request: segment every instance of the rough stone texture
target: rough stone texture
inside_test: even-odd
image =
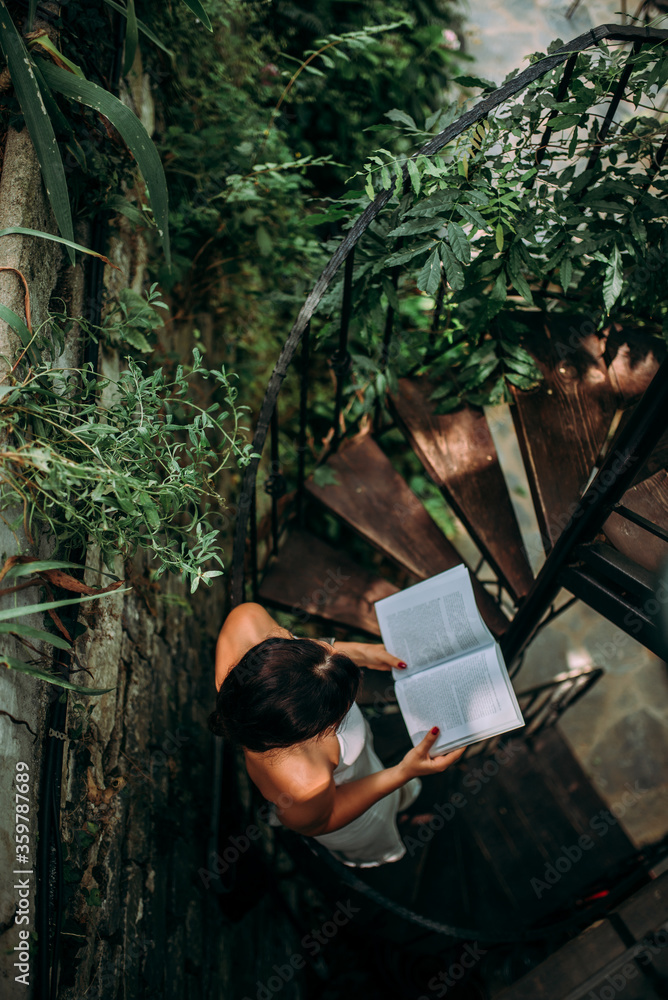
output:
[[[148,579],[141,556],[132,565],[133,591],[116,597],[117,607],[91,622],[91,635],[81,643],[81,657],[89,665],[94,655],[97,669],[85,684],[106,687],[116,673],[117,695],[106,695],[106,708],[101,711],[99,698],[71,698],[67,732],[75,731],[75,702],[94,706],[89,730],[68,742],[62,824],[70,875],[58,1000],[116,996],[122,982],[125,997],[240,998],[257,992],[257,982],[270,977],[273,963],[295,950],[294,930],[266,898],[238,924],[231,926],[221,916],[215,894],[197,875],[206,858],[211,787],[212,739],[202,724],[213,702],[212,659],[216,624],[222,616],[222,593],[210,591],[193,601],[194,615],[174,615],[171,605]],[[94,652],[99,643],[99,650],[121,651],[113,664]],[[84,830],[95,830],[93,841],[82,846],[76,842]],[[90,889],[99,888],[100,905],[90,905]],[[299,996],[295,982],[285,996]],[[169,581],[171,593],[180,584]]]
[[[105,567],[95,546],[88,546],[86,582],[98,586],[101,570],[111,569],[132,588],[80,607],[80,619],[88,628],[75,645],[81,671],[73,675],[78,684],[112,690],[101,696],[69,694],[61,789],[61,829],[65,881],[58,991],[59,1000],[166,997],[219,1000],[256,995],[258,984],[271,976],[272,964],[296,950],[295,931],[270,897],[265,897],[239,922],[231,924],[200,872],[205,870],[212,795],[213,739],[205,724],[214,702],[213,649],[223,615],[223,585],[187,599],[182,582],[168,576],[155,585],[141,555],[130,564]],[[32,776],[31,821],[36,835],[40,797],[39,779],[48,737],[45,728],[47,707],[61,692],[22,674],[0,670],[0,703],[6,715],[0,715],[0,866],[5,873],[14,869],[14,777],[16,760],[27,761]],[[0,239],[0,264],[19,268],[29,283],[35,326],[46,318],[51,296],[62,296],[74,316],[82,314],[83,267],[71,268],[60,246],[34,238],[13,236]],[[56,232],[54,221],[45,200],[36,158],[26,132],[8,134],[0,191],[0,227],[19,226]],[[14,982],[13,949],[17,941],[16,892],[6,877],[0,888],[0,993],[5,999],[36,997],[36,946],[32,940],[30,988]],[[145,285],[146,245],[125,219],[120,219],[108,252],[122,272],[106,269],[105,284],[111,296],[128,286],[141,293]],[[123,97],[150,130],[154,119],[148,78],[144,74]],[[23,287],[14,272],[0,272],[0,300],[23,318]],[[0,524],[1,558],[30,551],[25,538]],[[122,367],[116,351],[101,347],[100,371],[114,377]],[[16,340],[11,330],[0,324],[0,355],[15,357]],[[76,364],[81,352],[76,327],[65,344],[67,364]],[[300,996],[299,976],[281,991],[285,1000]],[[36,587],[19,594],[21,604],[35,603],[41,597]],[[2,650],[11,656],[22,651],[4,636]],[[189,354],[190,330],[173,348]],[[33,876],[30,904],[34,931],[36,908]],[[35,555],[48,556],[54,549],[41,542]],[[250,798],[247,780],[240,785],[246,807]],[[34,733],[19,723],[26,719]],[[76,235],[86,245],[85,232]]]
[[[16,763],[21,760],[29,765],[31,778],[30,810],[31,840],[31,858],[35,857],[37,824],[41,797],[39,780],[43,758],[47,709],[56,692],[54,688],[25,675],[2,667],[0,671],[0,706],[5,714],[0,715],[0,815],[4,818],[0,834],[0,871],[10,874],[15,868],[14,816]],[[0,239],[0,265],[20,270],[28,283],[34,328],[46,319],[51,297],[56,289],[67,298],[73,312],[81,310],[82,272],[80,266],[64,268],[62,249],[56,244],[32,237],[11,234]],[[18,133],[10,129],[6,141],[0,188],[0,228],[21,227],[56,232],[53,216],[45,198],[37,159],[27,132]],[[32,988],[15,982],[14,955],[12,951],[18,940],[18,927],[15,922],[18,899],[12,878],[3,878],[0,890],[0,994],[8,1000],[30,997]],[[17,552],[47,558],[54,547],[48,540],[38,541],[33,548],[21,528],[14,533],[3,519],[0,523],[0,565]],[[0,271],[0,301],[24,319],[25,294],[22,282],[13,271]],[[6,324],[0,322],[0,378],[8,368],[3,359],[13,360],[17,354],[17,337]],[[25,660],[26,649],[9,636],[1,636],[1,649],[7,655]],[[30,924],[21,926],[34,934],[36,906],[35,893],[36,877],[33,873],[30,877]],[[37,587],[16,594],[17,606],[26,606],[41,600]],[[34,981],[36,941],[31,938],[31,985]],[[68,359],[76,359],[77,347],[68,342],[65,349]],[[41,616],[31,616],[25,622],[42,628]],[[21,511],[4,512],[4,518],[11,522]],[[29,723],[31,732],[21,721]]]
[[[27,130],[19,132],[9,128],[6,140],[2,174],[0,178],[0,229],[20,226],[57,234],[57,229],[53,215],[44,195],[39,164]],[[61,245],[34,237],[11,234],[0,239],[0,265],[18,269],[27,281],[30,291],[33,327],[37,327],[46,319],[49,301],[56,284],[63,251]],[[0,301],[25,320],[24,304],[25,290],[19,277],[11,271],[0,271]],[[13,356],[17,336],[4,322],[0,321],[0,356]]]

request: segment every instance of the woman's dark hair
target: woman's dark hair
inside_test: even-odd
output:
[[[311,739],[337,726],[348,712],[354,701],[361,677],[360,669],[343,653],[330,653],[326,647],[313,639],[290,639],[270,637],[251,648],[225,678],[218,692],[215,711],[207,718],[208,727],[213,733],[254,752],[285,748]]]

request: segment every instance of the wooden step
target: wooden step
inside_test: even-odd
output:
[[[668,544],[621,514],[613,512],[603,526],[605,534],[615,548],[652,572],[657,572],[668,557]],[[624,506],[668,531],[668,472],[663,468],[644,481],[631,487],[623,496],[621,502]]]
[[[668,969],[668,955],[665,948],[644,949],[633,944],[629,949],[628,931],[635,942],[652,942],[651,935],[664,926],[668,916],[668,873],[664,873],[639,889],[606,918],[598,922],[567,943],[512,985],[493,995],[496,1000],[561,1000],[565,997],[613,996],[612,982],[619,984],[614,993],[627,1000],[643,1000],[661,995],[653,990],[655,979],[652,968],[664,977]]]
[[[494,444],[484,412],[481,408],[466,406],[453,413],[438,415],[434,413],[435,405],[428,400],[435,386],[425,379],[402,378],[399,382],[399,392],[389,400],[396,420],[429,476],[438,486],[469,532],[476,544],[516,601],[527,593],[533,581],[532,571],[524,553],[524,545]]]
[[[537,389],[530,391],[513,390],[514,402],[512,412],[545,552],[549,551],[565,526],[590,477],[608,433],[619,399],[603,358],[590,353],[587,337],[578,342],[576,335],[569,333],[564,318],[547,333],[536,332],[525,346],[535,358],[544,375],[544,380]]]
[[[291,611],[299,616],[312,617],[350,627],[377,637],[380,633],[373,605],[376,601],[398,591],[396,586],[364,569],[343,552],[328,545],[312,534],[302,529],[293,529],[279,551],[278,557],[271,562],[259,588],[259,597],[268,604]]]
[[[428,578],[461,563],[462,559],[369,433],[363,433],[342,443],[338,451],[329,458],[326,466],[337,477],[337,483],[318,487],[311,477],[305,484],[309,492],[382,552],[420,579]],[[507,618],[474,577],[473,585],[479,610],[494,635],[501,635],[508,626]]]
[[[515,749],[503,763],[503,758],[469,759],[457,765],[459,800],[451,793],[448,802],[457,806],[449,823],[465,823],[462,843],[465,855],[461,860],[469,879],[468,897],[485,901],[478,911],[477,926],[488,931],[510,924],[513,931],[550,917],[552,913],[571,906],[596,882],[614,876],[615,869],[634,855],[634,847],[612,815],[605,816],[605,805],[589,782],[557,728],[550,727],[534,741],[509,740],[510,749],[524,746],[524,751]],[[437,832],[429,846],[430,856],[415,906],[425,915],[455,923],[455,915],[448,909],[448,886],[439,875],[438,862],[451,834]],[[573,863],[553,885],[545,878],[546,866],[556,861],[586,833],[591,839],[591,848],[581,852],[580,864]]]

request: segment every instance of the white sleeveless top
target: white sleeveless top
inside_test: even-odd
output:
[[[402,790],[397,789],[374,804],[361,815],[339,830],[313,838],[329,849],[343,863],[352,867],[374,867],[388,862],[397,861],[405,855],[406,849],[396,825],[396,818]],[[370,727],[357,704],[353,703],[336,732],[340,749],[340,761],[333,773],[334,784],[339,785],[383,770],[384,766],[373,750],[373,739]]]
[[[388,862],[397,861],[405,855],[406,849],[396,825],[396,815],[399,808],[401,790],[397,789],[374,804],[361,815],[339,830],[313,838],[325,846],[343,863],[352,867],[374,867]],[[357,704],[353,704],[336,731],[340,752],[339,762],[333,773],[333,781],[338,785],[384,770],[384,766],[373,750],[373,739],[370,727]],[[269,821],[274,826],[282,825],[272,809]]]

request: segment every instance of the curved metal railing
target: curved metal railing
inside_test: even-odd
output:
[[[271,427],[272,453],[272,468],[266,488],[272,499],[272,537],[274,551],[278,545],[278,501],[285,486],[280,471],[277,404],[282,384],[300,343],[302,347],[300,371],[300,422],[298,440],[298,480],[296,494],[300,516],[303,507],[305,466],[307,401],[310,349],[309,325],[313,315],[341,265],[345,262],[344,289],[339,344],[330,361],[336,376],[332,446],[336,447],[340,437],[340,417],[344,381],[350,367],[347,338],[352,298],[353,251],[360,239],[394,194],[391,189],[381,192],[359,217],[339,245],[308,295],[281,351],[268,383],[253,437],[253,451],[261,456]],[[604,41],[632,43],[635,50],[646,43],[668,43],[668,31],[654,28],[602,25],[585,32],[519,74],[508,83],[483,99],[415,153],[411,159],[434,154],[473,125],[489,116],[490,112],[562,63],[566,64],[556,95],[559,102],[565,97],[574,71],[577,54]],[[233,607],[244,600],[245,562],[249,518],[256,515],[256,483],[260,458],[254,458],[244,473],[234,537],[232,560],[231,602]],[[595,146],[586,166],[590,169],[596,163],[629,79],[632,64],[628,61],[613,94]],[[553,111],[543,133],[537,155],[537,166],[543,161],[552,130],[549,121],[561,112]],[[251,524],[251,554],[253,580],[257,584],[257,551],[255,525]],[[392,333],[393,312],[390,304],[385,322],[384,349],[386,353]],[[657,171],[668,149],[668,135],[657,152]],[[409,187],[408,167],[404,166],[403,191]]]
[[[341,265],[345,263],[342,314],[337,350],[329,361],[336,378],[332,428],[328,446],[335,449],[341,437],[341,418],[344,382],[351,366],[347,340],[352,301],[353,255],[356,244],[392,197],[392,190],[381,192],[356,221],[337,248],[308,295],[280,353],[268,383],[253,437],[253,451],[261,457],[269,432],[271,436],[271,470],[265,488],[271,498],[270,531],[273,552],[278,550],[280,527],[279,500],[286,491],[279,450],[279,420],[277,404],[283,382],[300,345],[299,428],[296,447],[297,483],[294,497],[299,521],[303,521],[304,506],[305,460],[307,447],[308,389],[311,358],[310,321]],[[645,43],[668,43],[668,31],[647,27],[603,25],[582,34],[533,65],[482,100],[425,145],[412,158],[434,154],[516,94],[561,64],[566,64],[556,92],[556,101],[563,101],[574,73],[577,54],[604,41],[630,43],[636,50]],[[253,459],[243,476],[234,539],[232,562],[231,603],[233,607],[245,600],[247,546],[250,540],[250,572],[254,597],[258,590],[256,494],[260,457]],[[528,711],[537,726],[549,723],[546,717],[581,695],[601,674],[596,670],[575,677],[565,674],[539,691],[526,693],[534,697]],[[443,934],[465,937],[477,934],[474,930],[438,925],[376,893],[349,872],[347,868],[310,844],[322,861],[335,868],[340,878],[412,923]],[[523,602],[524,622],[512,621],[515,627],[508,652],[517,657],[553,599],[555,590],[539,579],[534,600]],[[216,870],[221,803],[223,745],[221,738],[215,738],[214,787],[209,859],[209,869]],[[629,79],[631,63],[621,73],[599,134],[600,141],[607,135]],[[536,158],[539,168],[549,144],[553,112],[542,134]],[[383,350],[386,357],[393,330],[393,310],[389,304],[385,324]],[[230,872],[225,879],[211,884],[220,892],[228,892],[235,884]],[[668,135],[658,151],[655,164],[657,172],[668,148]],[[587,166],[592,167],[600,154],[601,141],[592,151]],[[408,167],[404,167],[404,192],[409,184]],[[514,940],[525,940],[533,935],[522,934]]]

